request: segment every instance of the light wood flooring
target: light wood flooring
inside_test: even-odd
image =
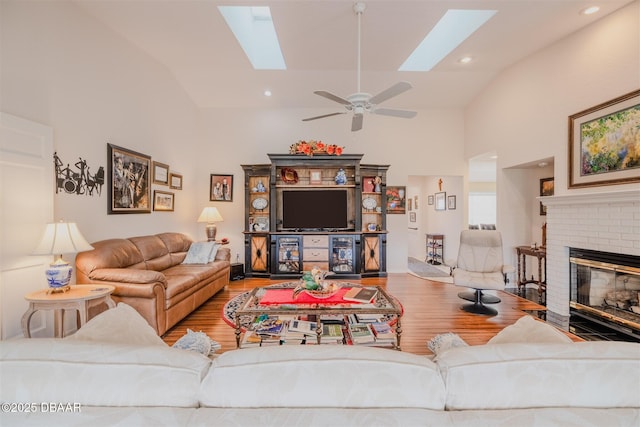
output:
[[[491,306],[498,310],[498,316],[485,316],[466,313],[459,308],[465,301],[458,298],[457,294],[465,289],[449,284],[426,280],[409,274],[397,273],[385,278],[368,278],[351,282],[371,286],[378,285],[383,287],[400,301],[404,308],[401,345],[403,351],[426,355],[432,354],[425,346],[428,340],[441,333],[452,332],[457,334],[470,345],[483,344],[505,327],[514,323],[521,317],[532,311],[534,315],[545,308],[533,302],[506,292],[498,291],[486,291],[486,293],[498,295],[502,301]],[[187,328],[196,331],[202,331],[221,344],[223,352],[236,348],[234,329],[224,322],[222,315],[223,306],[230,299],[255,287],[266,286],[281,282],[275,280],[251,278],[232,282],[225,288],[176,325],[163,336],[165,342],[171,345],[186,333]],[[581,339],[572,336],[576,341]]]

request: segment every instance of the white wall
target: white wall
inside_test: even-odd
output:
[[[196,184],[203,176],[194,166],[200,137],[197,109],[166,69],[69,2],[31,2],[1,1],[2,71],[0,110],[21,117],[51,126],[54,131],[54,148],[64,163],[73,166],[81,156],[95,173],[100,165],[108,169],[107,142],[149,155],[155,160],[170,165],[171,170],[184,174],[183,190],[175,192],[175,212],[128,215],[107,215],[108,186],[104,185],[100,197],[61,193],[55,195],[55,219],[75,220],[89,242],[111,237],[123,237],[167,231],[181,231],[193,235],[203,231],[195,221],[203,205],[208,202],[207,192],[196,193]],[[167,186],[154,186],[154,189],[169,190]]]
[[[465,156],[469,158],[484,152],[495,151],[498,156],[497,192],[498,200],[498,227],[502,231],[505,246],[512,249],[518,245],[530,243],[532,222],[540,219],[533,216],[537,193],[537,177],[521,170],[504,170],[510,167],[539,159],[554,158],[555,194],[602,192],[638,187],[631,184],[578,190],[567,190],[568,176],[568,116],[640,88],[640,2],[635,2],[507,69],[468,107],[465,113]],[[515,259],[515,251],[511,250],[511,259]]]

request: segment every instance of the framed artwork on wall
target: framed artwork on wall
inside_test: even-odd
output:
[[[169,165],[164,164],[159,162],[153,161],[153,184],[168,185],[169,183]]]
[[[554,178],[552,177],[550,178],[546,178],[540,179],[540,189],[539,196],[554,196]],[[546,215],[546,207],[540,201],[540,215]]]
[[[309,177],[309,183],[312,184],[322,184],[322,170],[320,169],[310,169],[309,172],[310,176]]]
[[[434,203],[434,196],[432,195],[428,195],[428,205],[433,205]]]
[[[451,195],[447,197],[447,209],[451,210],[455,210],[456,208],[456,197],[455,195]]]
[[[108,205],[108,214],[145,213],[151,213],[151,192],[149,182],[149,174],[151,167],[151,157],[140,153],[107,143],[108,161],[111,165],[108,169],[108,182],[109,186]]]
[[[233,175],[229,174],[210,174],[210,201],[219,201],[232,202],[233,198]]]
[[[408,213],[410,214],[410,222],[416,222],[416,214],[417,213],[413,212]]]
[[[640,182],[640,153],[636,148],[637,129],[640,125],[640,89],[630,93],[570,116],[569,121],[569,188],[611,185],[635,182]]]
[[[387,214],[405,214],[405,210],[406,202],[405,198],[406,196],[406,186],[387,186],[386,191],[386,200]]]
[[[174,173],[170,173],[169,178],[169,185],[171,189],[183,190],[182,189],[183,178],[182,175]]]
[[[154,194],[153,209],[155,211],[174,211],[174,193],[156,190],[154,190]]]
[[[437,192],[439,193],[435,193],[434,201],[435,205],[435,210],[440,211],[446,210],[446,204],[445,206],[446,200],[446,192]]]

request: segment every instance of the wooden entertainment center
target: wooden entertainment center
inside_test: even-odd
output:
[[[316,266],[345,278],[355,278],[371,276],[386,276],[386,175],[389,165],[360,164],[363,154],[347,154],[339,155],[315,154],[311,156],[300,154],[268,154],[271,164],[242,165],[245,179],[245,241],[246,277],[295,278]],[[318,203],[317,209],[304,200]]]

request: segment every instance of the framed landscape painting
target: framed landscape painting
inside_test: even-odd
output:
[[[150,181],[151,157],[143,154],[110,144],[108,144],[108,161],[112,166],[108,168],[108,181],[110,188],[108,199],[108,214],[145,213],[151,213],[151,190]]]
[[[637,148],[638,129],[640,128],[640,89],[620,97],[575,114],[569,117],[569,188],[610,185],[636,182],[640,182],[640,152]]]

